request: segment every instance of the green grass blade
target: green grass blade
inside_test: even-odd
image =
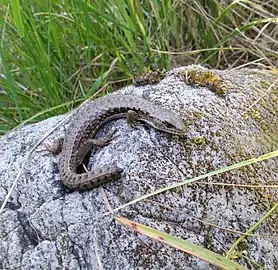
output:
[[[162,232],[145,225],[140,224],[122,217],[116,216],[115,215],[115,219],[122,224],[137,232],[149,237],[155,240],[173,247],[191,255],[198,257],[198,258],[207,262],[222,269],[229,270],[244,270],[245,268],[234,262],[218,254],[207,249],[191,243],[187,240],[184,240]]]
[[[234,243],[227,253],[226,257],[229,259],[231,258],[235,249],[243,240],[244,239],[255,230],[271,215],[275,213],[278,208],[278,203],[276,203],[261,219],[248,230],[247,230],[245,234],[241,235],[238,240]]]
[[[223,168],[218,169],[200,176],[192,178],[171,186],[156,190],[156,191],[149,193],[131,201],[123,205],[112,210],[113,213],[119,210],[136,203],[143,200],[162,193],[182,186],[199,180],[219,174],[226,172],[243,167],[259,162],[272,158],[277,157],[278,155],[278,150],[274,151],[258,157],[259,158],[254,158],[237,163]],[[105,215],[109,214],[109,212],[108,211]]]
[[[11,11],[13,16],[13,20],[18,32],[21,38],[22,37],[23,37],[25,33],[24,23],[22,17],[21,10],[21,5],[19,0],[11,0]]]

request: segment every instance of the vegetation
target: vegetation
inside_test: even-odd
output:
[[[278,65],[278,0],[263,1],[259,0],[250,1],[246,0],[225,1],[209,0],[151,0],[147,1],[131,0],[62,1],[2,0],[0,8],[0,136],[21,123],[37,121],[65,112],[93,95],[101,95],[133,82],[139,85],[146,83],[155,83],[164,77],[164,69],[190,64],[197,63],[220,69],[244,66],[266,66],[270,68]],[[154,230],[149,227],[119,217],[115,217],[119,222],[155,239],[191,254],[196,251],[197,256],[225,269],[242,269],[231,261],[235,249],[247,235],[251,234],[262,222],[278,208],[276,203],[267,214],[237,240],[227,253],[226,259],[189,243]],[[278,152],[274,151],[265,155],[226,167],[146,195],[130,202],[121,208],[173,188],[214,175],[277,156]],[[186,78],[188,83],[207,87],[219,95],[225,95],[225,89],[221,88],[218,79],[210,72],[200,73],[191,71]],[[1,206],[0,213],[4,208],[15,185],[20,176],[29,157],[39,142],[29,152],[18,175]],[[207,143],[205,138],[195,136],[194,143],[202,145]],[[149,71],[148,75],[140,76],[145,70]],[[162,72],[152,69],[156,65]],[[252,116],[261,116],[255,111]],[[133,80],[135,75],[139,75],[137,80]]]
[[[3,134],[25,120],[36,121],[65,112],[100,89],[102,93],[111,91],[131,82],[134,74],[141,74],[146,67],[154,64],[163,69],[193,63],[207,64],[217,68],[230,68],[251,62],[269,65],[277,64],[278,48],[277,14],[278,6],[277,1],[235,1],[229,5],[229,0],[225,4],[215,1],[196,0],[182,1],[155,0],[141,2],[137,0],[115,1],[59,1],[5,0],[0,7],[0,29],[1,33],[0,56],[0,134]]]

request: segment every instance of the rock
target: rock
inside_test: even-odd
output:
[[[182,180],[187,179],[276,150],[278,145],[277,104],[277,85],[267,90],[277,77],[272,71],[248,69],[220,71],[204,69],[196,65],[171,70],[159,83],[136,87],[130,85],[119,92],[137,95],[150,100],[181,115],[187,127],[186,138],[179,138],[141,126],[136,129],[129,127],[123,119],[106,125],[100,135],[116,127],[118,136],[110,145],[93,152],[90,161],[92,169],[114,161],[125,170],[120,180],[107,183],[103,187],[111,207],[115,208],[142,195]],[[171,269],[216,269],[206,262],[131,231],[114,220],[111,215],[102,215],[108,211],[101,187],[83,193],[70,191],[61,184],[57,164],[58,156],[41,151],[45,144],[38,147],[24,167],[24,173],[20,178],[0,218],[0,269],[7,269]],[[220,228],[245,232],[263,217],[277,201],[277,189],[266,188],[240,187],[236,185],[277,185],[278,173],[278,157],[218,175],[204,181],[233,184],[229,186],[205,184],[190,184],[156,196],[119,211],[119,215],[205,247],[224,256],[240,235]],[[12,131],[0,139],[1,158],[0,163],[0,201],[3,202],[30,148],[47,132],[66,116],[59,116]],[[277,214],[272,214],[254,232],[265,237],[250,236],[244,239],[237,248],[239,257],[236,261],[247,269],[257,269],[252,260],[268,269],[278,269]],[[56,138],[65,136],[62,127],[47,139],[51,143]],[[211,226],[198,220],[215,224],[220,227]]]

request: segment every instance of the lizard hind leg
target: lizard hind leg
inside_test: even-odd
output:
[[[82,163],[86,155],[91,149],[93,147],[102,147],[107,145],[114,139],[119,136],[114,136],[114,135],[117,130],[115,128],[112,132],[108,133],[105,137],[96,139],[92,138],[90,138],[83,143],[77,150],[76,153],[77,163],[80,164]]]

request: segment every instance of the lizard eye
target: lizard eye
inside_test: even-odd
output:
[[[175,126],[168,122],[164,122],[165,127],[169,128],[170,129],[175,129]]]

